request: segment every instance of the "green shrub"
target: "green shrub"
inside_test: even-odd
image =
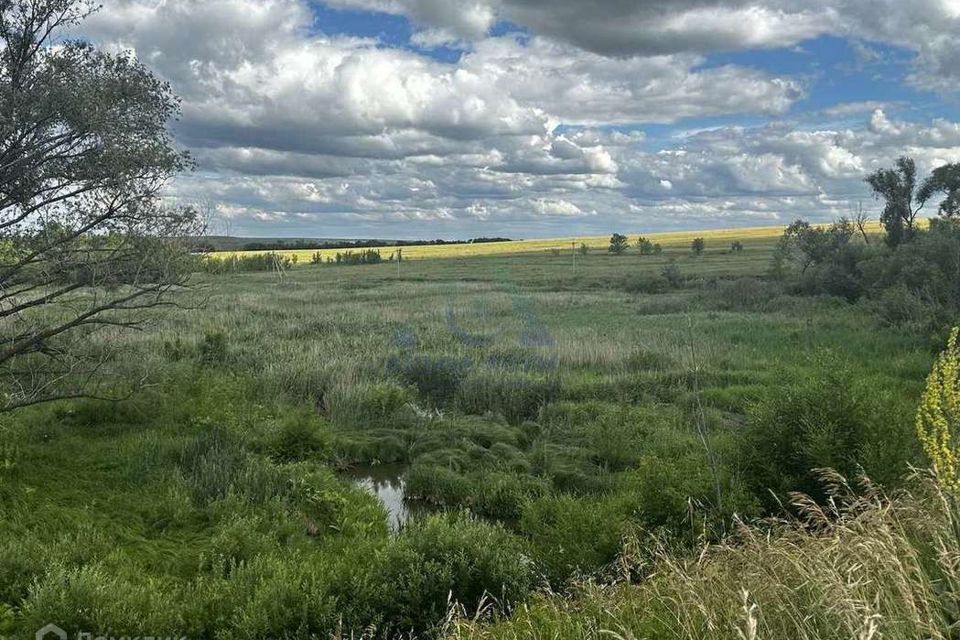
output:
[[[464,506],[468,505],[473,489],[470,480],[465,476],[449,468],[432,464],[419,462],[412,465],[408,472],[406,480],[406,494],[408,498],[422,500],[434,504],[444,506]]]
[[[108,634],[116,637],[127,636],[141,636],[145,628],[159,636],[179,637],[185,634],[187,625],[180,617],[178,605],[164,586],[164,581],[149,575],[125,576],[98,564],[75,568],[53,563],[45,575],[34,584],[21,609],[20,627],[32,632],[53,621],[73,637],[84,631],[97,636]]]
[[[625,253],[629,247],[629,239],[625,236],[615,232],[611,237],[609,243],[608,252],[615,255],[621,255]]]
[[[464,605],[467,615],[473,615],[482,604],[495,604],[502,610],[525,600],[534,585],[533,573],[525,555],[521,541],[500,526],[473,520],[460,515],[436,515],[427,517],[404,528],[394,545],[387,548],[382,565],[376,567],[376,578],[383,586],[383,601],[380,609],[397,631],[425,632],[436,626],[445,617],[450,600]]]
[[[207,273],[218,275],[232,273],[278,271],[284,271],[293,266],[294,260],[289,256],[273,252],[264,253],[249,253],[237,254],[224,258],[206,256],[198,262],[200,270]]]
[[[383,262],[383,258],[379,250],[373,249],[366,249],[366,250],[355,252],[351,251],[339,252],[336,253],[332,264],[351,266],[373,264],[379,264]]]
[[[336,568],[317,562],[308,554],[279,558],[272,555],[259,557],[236,571],[227,585],[228,591],[215,601],[219,610],[212,614],[204,612],[206,618],[223,618],[207,626],[206,633],[210,636],[235,638],[239,640],[258,640],[264,638],[278,638],[303,639],[333,636],[342,615],[361,629],[366,624],[351,616],[353,604],[349,607],[337,601],[333,574]],[[362,567],[363,556],[357,554],[351,559]],[[367,613],[361,609],[365,603],[359,602],[354,604],[361,616]]]
[[[529,539],[538,571],[555,587],[563,586],[568,580],[578,574],[596,573],[615,560],[621,549],[623,536],[629,529],[629,508],[614,500],[586,499],[563,495],[542,497],[532,500],[524,507],[519,526],[520,531]]]
[[[841,363],[827,357],[815,371],[792,380],[786,379],[751,408],[748,425],[742,440],[745,479],[758,496],[767,497],[770,490],[782,498],[788,491],[799,491],[822,498],[822,488],[814,469],[830,468],[849,478],[856,478],[861,470],[876,481],[895,483],[906,470],[906,464],[916,459],[916,447],[908,418],[883,398],[878,398],[867,385],[858,383],[856,377]]]
[[[478,515],[509,522],[515,521],[520,518],[524,504],[529,500],[549,493],[549,486],[541,479],[528,476],[504,473],[488,473],[475,475],[474,484],[479,490],[473,502],[472,511]]]
[[[18,606],[21,600],[28,595],[30,588],[55,565],[67,568],[75,568],[88,563],[112,550],[112,542],[99,527],[84,524],[58,535],[51,539],[40,540],[39,536],[9,536],[0,543],[0,602]]]
[[[336,437],[333,445],[336,457],[344,464],[378,464],[402,462],[408,460],[410,453],[410,448],[407,442],[407,433],[401,430],[378,430],[380,431],[350,433]]]
[[[311,411],[301,410],[286,413],[275,422],[263,445],[265,450],[273,459],[283,462],[288,462],[327,455],[331,449],[332,438],[328,425]]]

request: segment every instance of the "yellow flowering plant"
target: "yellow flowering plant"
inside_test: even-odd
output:
[[[940,354],[927,380],[916,418],[916,427],[918,436],[925,452],[931,460],[938,483],[942,488],[953,493],[960,493],[960,453],[958,449],[958,437],[960,430],[960,345],[960,328],[954,328],[949,337],[946,350]]]

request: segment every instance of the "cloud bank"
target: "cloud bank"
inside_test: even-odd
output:
[[[110,3],[84,26],[81,35],[113,49],[130,50],[172,84],[183,100],[183,116],[174,129],[179,142],[193,151],[200,169],[171,185],[171,196],[214,205],[223,231],[241,234],[392,237],[498,235],[524,236],[776,223],[802,216],[823,220],[844,213],[865,194],[862,176],[904,152],[914,155],[922,168],[960,159],[960,118],[900,118],[895,104],[843,94],[828,109],[801,108],[822,81],[823,70],[798,73],[714,57],[719,53],[797,47],[828,34],[858,45],[866,61],[875,42],[910,52],[901,83],[947,106],[960,71],[960,2],[953,0],[865,3],[709,2],[694,0],[671,2],[544,0],[330,0],[324,13],[304,0],[122,0]],[[353,33],[334,22],[339,9],[363,12],[373,26],[385,16],[400,16],[411,25],[408,43]]]

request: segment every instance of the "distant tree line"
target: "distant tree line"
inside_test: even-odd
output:
[[[272,252],[245,255],[236,254],[223,258],[204,256],[199,258],[199,268],[202,272],[218,275],[234,273],[273,271],[283,272],[297,263],[297,255],[286,255]]]
[[[379,250],[373,249],[365,249],[367,250],[356,252],[350,251],[338,252],[333,256],[328,256],[325,261],[323,255],[319,252],[315,253],[311,259],[311,264],[320,264],[343,265],[350,266],[370,264],[379,264],[385,261]],[[392,253],[386,261],[392,262],[396,259],[401,259],[396,254]]]
[[[397,246],[403,247],[409,246],[459,245],[504,242],[511,242],[511,238],[499,237],[480,237],[467,240],[446,240],[442,239],[424,240],[382,240],[314,241],[304,240],[265,242],[261,241],[245,243],[241,246],[240,251],[314,250],[335,249],[356,249],[379,248]],[[203,251],[209,251],[213,248],[208,244],[202,243],[197,248]]]

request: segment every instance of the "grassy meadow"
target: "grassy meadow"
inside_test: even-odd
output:
[[[122,402],[70,401],[4,416],[0,431],[0,637],[23,638],[50,621],[74,632],[226,639],[433,636],[496,638],[624,637],[789,637],[773,622],[791,606],[830,604],[812,574],[842,581],[842,568],[856,565],[846,544],[869,528],[856,517],[809,553],[822,564],[791,568],[783,553],[796,539],[733,547],[709,569],[698,567],[698,548],[734,533],[739,522],[782,513],[789,490],[820,491],[812,466],[828,466],[895,491],[920,455],[911,419],[940,341],[881,324],[868,305],[826,296],[795,296],[766,275],[779,229],[748,230],[651,236],[665,251],[653,256],[607,254],[606,239],[584,239],[592,251],[574,256],[567,241],[403,248],[409,262],[345,267],[308,264],[310,251],[285,273],[199,274],[181,309],[170,310],[141,332],[97,334],[126,380],[149,380],[145,390]],[[772,599],[768,636],[749,635],[750,601],[736,585],[752,590],[779,575],[787,585],[809,585],[807,600]],[[415,517],[393,531],[383,503],[355,478],[390,464]],[[881,637],[846,633],[871,613],[825,610],[809,623],[809,637]],[[711,583],[721,616],[694,620]],[[688,619],[669,622],[671,603],[689,603]],[[905,621],[882,637],[917,637]],[[690,252],[690,240],[701,235],[707,240],[702,256]],[[864,587],[860,596],[868,609],[877,591]],[[460,602],[460,621],[450,619],[452,601]],[[767,574],[735,568],[767,565]],[[885,557],[898,550],[890,546],[873,549]]]

